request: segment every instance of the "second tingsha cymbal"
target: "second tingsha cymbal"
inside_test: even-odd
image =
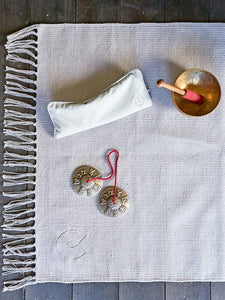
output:
[[[126,192],[122,189],[118,187],[116,189],[116,193],[115,202],[114,199],[114,186],[109,186],[102,191],[99,198],[99,207],[102,213],[103,213],[108,216],[112,217],[116,217],[124,215],[128,210],[129,206],[129,198]]]

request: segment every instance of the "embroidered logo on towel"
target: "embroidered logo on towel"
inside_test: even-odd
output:
[[[60,234],[56,242],[56,246],[58,254],[64,259],[78,259],[82,257],[86,254],[86,252],[83,246],[84,242],[86,238],[86,234],[84,234],[72,229],[73,230],[68,230]]]

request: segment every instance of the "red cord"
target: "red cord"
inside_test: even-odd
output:
[[[117,155],[115,167],[115,178],[114,193],[113,202],[115,205],[116,201],[116,192],[117,176],[118,163],[119,155],[119,151],[117,150],[113,150],[108,154],[107,158],[112,171],[111,175],[109,177],[105,178],[93,178],[88,180],[87,182],[90,182],[96,180],[101,180],[105,181],[111,179],[113,177],[114,173],[114,169],[110,160],[110,157],[112,153],[117,153]]]

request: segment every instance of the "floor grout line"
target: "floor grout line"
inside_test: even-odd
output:
[[[71,300],[73,300],[73,284],[71,284]]]
[[[163,0],[163,21],[165,24],[165,0]]]
[[[166,300],[166,282],[163,282],[164,286],[163,293],[164,291],[163,300]]]
[[[211,293],[211,287],[212,283],[210,281],[209,292],[209,300],[213,299],[212,298]]]
[[[74,13],[74,23],[77,23],[77,0],[75,0],[74,5],[75,12]]]
[[[23,291],[23,300],[27,299],[26,298],[26,288],[24,286]]]
[[[118,3],[118,23],[121,23],[121,19],[122,13],[121,14],[122,8],[122,0],[119,0]]]

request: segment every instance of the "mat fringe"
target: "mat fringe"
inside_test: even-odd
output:
[[[4,168],[3,173],[4,197],[2,235],[3,245],[2,249],[3,255],[3,265],[2,269],[4,284],[3,291],[12,291],[33,283],[35,283],[35,233],[34,229],[35,213],[35,170],[36,162],[35,141],[36,137],[35,128],[36,79],[37,67],[37,25],[33,25],[8,36],[6,45],[7,55],[6,57],[7,65],[5,70],[6,74],[5,91],[4,110],[4,127],[3,131],[5,136],[4,145]],[[27,167],[27,172],[23,172],[22,168]]]

